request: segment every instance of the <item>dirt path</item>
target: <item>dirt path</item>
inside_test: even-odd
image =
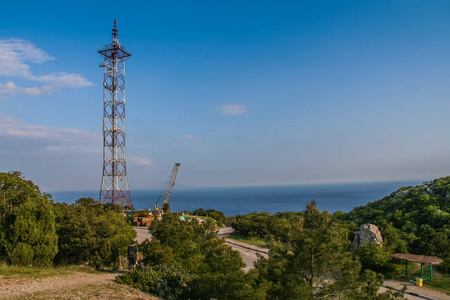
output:
[[[36,279],[32,278],[16,277],[8,277],[0,276],[0,299],[136,299],[145,299],[154,300],[158,299],[128,286],[115,283],[115,277],[120,274],[112,273],[86,273],[77,272],[67,275],[62,275]]]

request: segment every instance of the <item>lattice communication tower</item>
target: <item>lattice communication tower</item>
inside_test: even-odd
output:
[[[97,50],[104,58],[104,62],[99,65],[104,68],[103,95],[104,104],[103,121],[103,174],[99,202],[103,203],[110,201],[114,204],[120,204],[127,205],[130,209],[133,208],[130,193],[127,176],[125,153],[125,60],[132,55],[119,43],[118,34],[118,30],[116,27],[116,22],[114,19],[114,27],[112,30],[112,44],[106,45],[104,49]]]

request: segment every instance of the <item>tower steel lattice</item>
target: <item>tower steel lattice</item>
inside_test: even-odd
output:
[[[104,49],[97,50],[103,57],[105,61],[99,65],[104,68],[103,93],[104,106],[103,119],[103,172],[99,203],[103,203],[110,201],[114,204],[119,203],[132,208],[132,204],[131,199],[127,176],[125,148],[125,60],[132,55],[119,43],[118,34],[118,30],[116,27],[116,22],[114,19],[114,27],[112,30],[112,44],[106,45]]]

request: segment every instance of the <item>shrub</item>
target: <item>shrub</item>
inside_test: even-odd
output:
[[[118,283],[127,284],[164,299],[185,299],[188,291],[188,283],[191,279],[190,272],[177,263],[173,263],[169,264],[162,264],[143,268],[139,267],[132,271],[128,272],[124,275],[120,275],[116,279]]]

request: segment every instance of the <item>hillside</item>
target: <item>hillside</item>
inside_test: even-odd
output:
[[[382,230],[391,225],[398,231],[396,233],[403,242],[409,252],[417,254],[436,256],[444,259],[445,261],[442,267],[448,270],[450,262],[450,177],[443,177],[414,187],[410,186],[401,188],[387,196],[381,199],[353,209],[350,213],[342,215],[344,219],[354,222],[359,225],[365,223],[371,223],[379,225]]]

